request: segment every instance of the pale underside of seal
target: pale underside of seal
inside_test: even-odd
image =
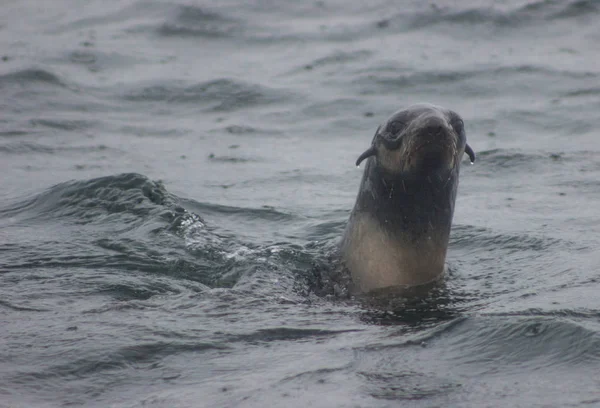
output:
[[[458,183],[458,178],[461,159],[465,151],[474,162],[474,153],[466,143],[463,120],[455,112],[430,104],[418,104],[397,112],[377,129],[370,148],[358,158],[357,165],[363,160],[367,160],[358,195],[342,240],[340,249],[343,264],[351,273],[354,292],[367,292],[377,289],[423,285],[438,280],[443,273]]]

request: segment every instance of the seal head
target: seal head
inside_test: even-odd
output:
[[[421,285],[436,281],[443,273],[458,184],[460,162],[465,152],[473,163],[476,155],[467,144],[463,120],[457,113],[435,105],[419,104],[397,112],[378,128],[368,149],[360,155],[356,163],[367,162],[357,198],[341,243],[341,257],[352,276],[354,291],[363,292],[392,287],[404,287]]]

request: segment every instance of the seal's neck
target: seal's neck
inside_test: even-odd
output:
[[[453,213],[458,181],[458,169],[428,174],[389,174],[377,168],[373,157],[367,163],[355,206],[352,212],[342,243],[341,251],[346,265],[351,272],[356,289],[361,292],[393,286],[410,286],[426,284],[438,278],[443,272]]]
[[[441,245],[447,245],[453,215],[458,183],[458,168],[427,173],[391,174],[379,167],[374,158],[368,161],[363,177],[355,206],[354,212],[368,212],[391,234],[417,242],[424,238],[431,237],[442,239]]]

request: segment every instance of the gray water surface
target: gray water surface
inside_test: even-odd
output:
[[[0,407],[600,407],[600,170],[600,2],[595,0],[541,1],[298,1],[286,0],[152,1],[6,0],[0,10]],[[334,252],[355,199],[362,171],[352,164],[369,144],[377,125],[398,109],[417,102],[431,102],[459,112],[465,120],[469,143],[478,154],[476,165],[463,164],[444,284],[421,297],[351,298],[330,279]]]

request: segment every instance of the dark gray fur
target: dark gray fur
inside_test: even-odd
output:
[[[466,137],[462,120],[457,113],[436,106],[423,104],[412,106],[391,116],[386,123],[379,127],[373,139],[371,147],[357,161],[367,160],[357,198],[341,244],[342,257],[354,278],[362,282],[358,287],[379,288],[387,282],[406,282],[417,285],[432,275],[441,275],[443,267],[439,271],[440,258],[443,266],[453,217],[462,155],[467,152],[474,161],[474,153],[466,143]],[[371,273],[378,282],[369,282],[371,271],[361,269],[378,269],[378,258],[383,262],[409,260],[389,268],[387,264]],[[405,274],[407,279],[386,276],[397,268],[398,274]],[[376,231],[378,236],[371,242],[366,242],[371,238],[365,231]],[[436,271],[429,271],[427,261],[429,256],[437,260],[430,265]],[[379,252],[378,241],[387,246]],[[407,271],[408,265],[413,265],[413,270]],[[400,255],[388,254],[396,250]]]

